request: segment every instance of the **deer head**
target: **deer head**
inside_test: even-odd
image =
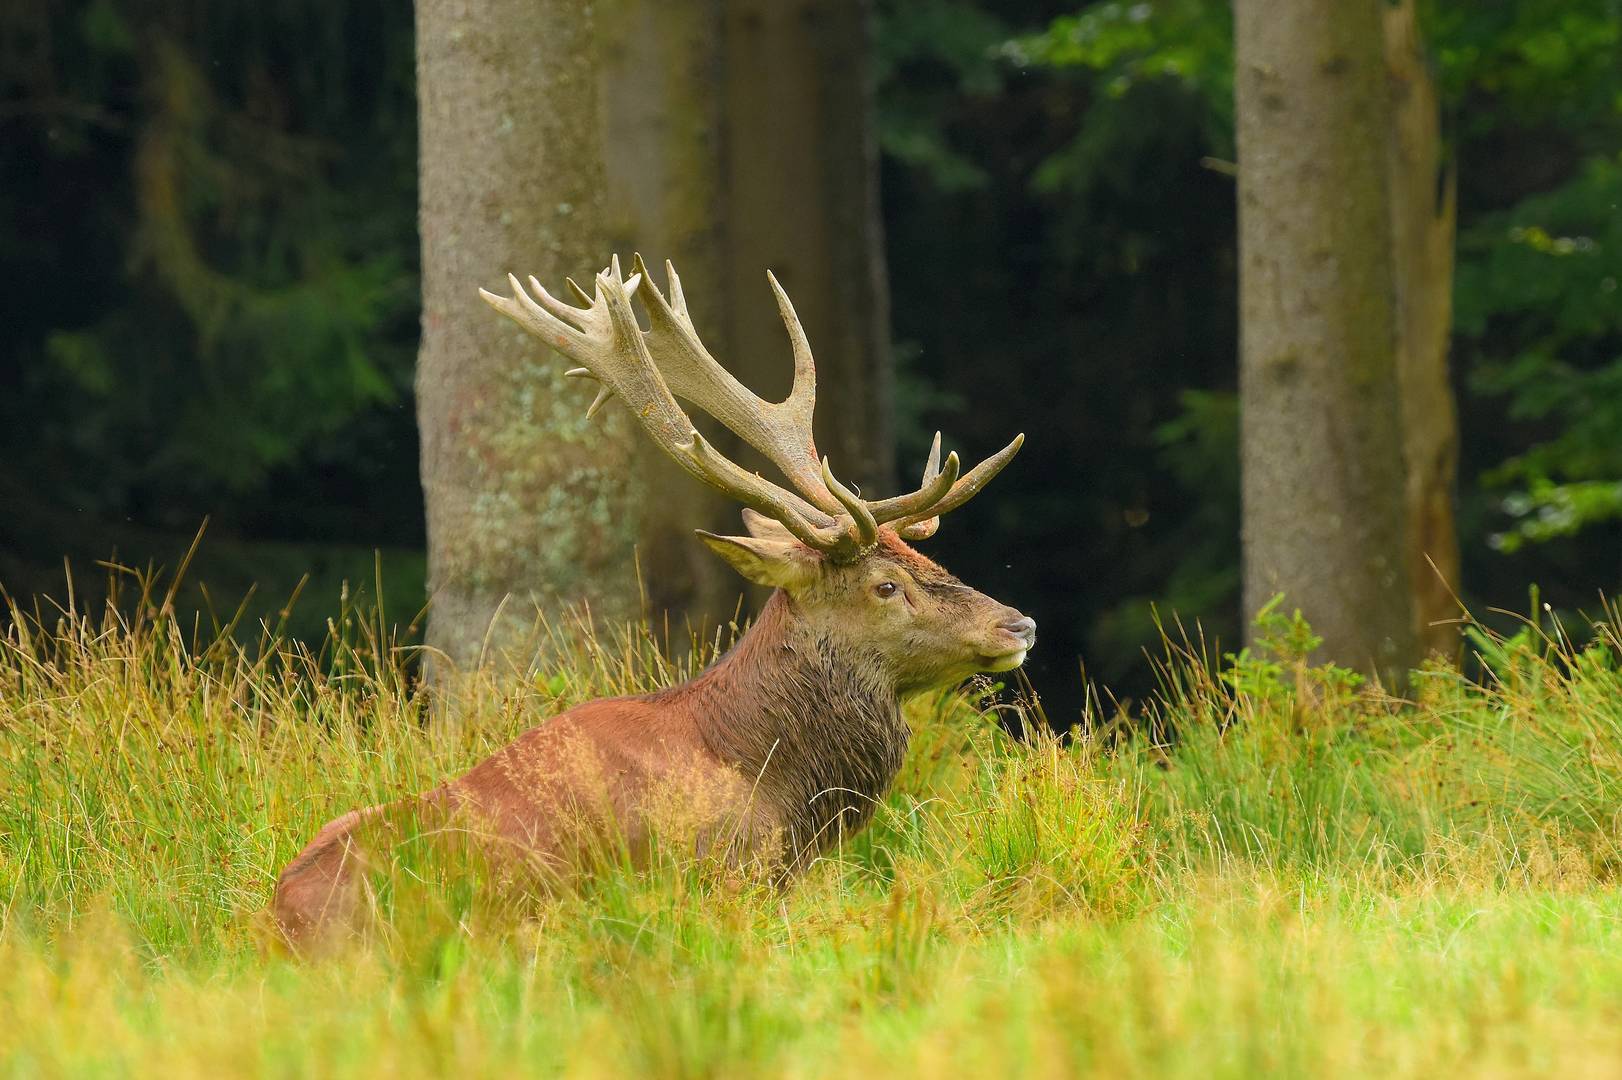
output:
[[[942,515],[966,503],[1015,457],[1024,435],[964,474],[955,451],[942,460],[938,432],[917,490],[870,502],[837,479],[828,460],[817,454],[812,432],[816,387],[814,358],[791,302],[771,273],[767,274],[793,349],[795,379],[786,400],[769,403],[746,389],[711,356],[694,330],[675,268],[667,262],[668,296],[657,289],[639,255],[627,279],[617,259],[597,277],[592,295],[568,281],[582,308],[561,302],[531,277],[528,291],[510,274],[511,298],[480,290],[488,304],[580,365],[567,373],[600,384],[588,416],[618,396],[655,443],[690,474],[744,504],[747,536],[720,536],[700,531],[703,541],[750,581],[783,590],[799,621],[827,649],[850,654],[900,692],[954,681],[978,671],[1003,671],[1018,667],[1034,643],[1034,621],[961,583],[906,542],[933,536]],[[722,455],[696,430],[678,398],[703,410],[767,458],[788,481],[787,488],[744,469]],[[650,328],[642,331],[631,304],[639,296]]]
[[[840,562],[801,543],[779,524],[746,508],[744,516],[748,537],[699,535],[748,580],[784,591],[801,621],[822,647],[852,657],[851,667],[878,665],[877,674],[900,693],[956,682],[975,673],[1004,671],[1019,667],[1035,640],[1035,621],[969,587],[905,543],[894,530],[880,526],[874,547],[850,562]]]

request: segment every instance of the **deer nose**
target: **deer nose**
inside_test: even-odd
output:
[[[999,624],[999,628],[1025,641],[1028,645],[1034,643],[1036,623],[1031,617],[1021,615],[1016,618],[1007,620]]]

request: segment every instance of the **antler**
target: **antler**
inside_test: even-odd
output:
[[[964,504],[976,494],[1010,462],[1023,444],[1024,436],[1021,432],[1007,445],[959,479],[956,452],[949,455],[944,469],[940,463],[941,432],[937,431],[924,469],[922,486],[914,495],[927,491],[942,491],[939,499],[921,500],[921,506],[909,502],[914,496],[901,496],[873,505],[875,517],[882,522],[896,522],[896,532],[910,540],[927,539],[938,530],[940,516]]]
[[[675,268],[666,262],[669,299],[653,285],[641,257],[636,255],[630,279],[623,278],[617,255],[607,270],[597,275],[593,296],[568,281],[583,309],[555,299],[531,276],[528,293],[511,274],[512,298],[479,290],[486,302],[582,366],[566,374],[596,379],[602,386],[587,412],[592,416],[610,396],[618,396],[659,447],[694,476],[781,523],[802,542],[844,562],[877,544],[879,525],[897,521],[897,531],[913,540],[934,534],[940,515],[963,504],[1011,460],[1023,442],[1023,435],[961,478],[955,451],[941,463],[938,432],[919,488],[908,494],[869,503],[836,479],[826,458],[819,461],[811,430],[815,403],[815,365],[807,339],[787,295],[768,271],[768,277],[793,348],[795,372],[790,395],[780,403],[768,403],[745,388],[710,355],[695,332]],[[698,406],[763,455],[792,483],[793,492],[742,468],[715,450],[692,425],[676,398]],[[630,301],[640,291],[651,329],[641,331]]]
[[[649,317],[648,346],[672,392],[712,416],[771,461],[806,499],[825,512],[837,514],[842,510],[824,479],[812,433],[816,393],[815,364],[806,336],[789,299],[769,270],[767,275],[793,348],[794,374],[790,394],[782,403],[768,403],[745,388],[710,355],[695,332],[675,266],[666,261],[669,301],[653,283],[640,255],[634,256],[633,270],[644,282],[643,305]],[[611,273],[618,275],[617,259],[611,266]]]

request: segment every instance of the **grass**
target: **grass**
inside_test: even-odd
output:
[[[1309,660],[1310,630],[1270,610],[1255,649],[1217,661],[1186,645],[1168,646],[1162,694],[1142,713],[1075,741],[1008,738],[978,688],[913,703],[914,746],[874,825],[785,891],[667,850],[642,872],[612,862],[571,892],[495,900],[453,877],[407,866],[389,903],[394,916],[372,940],[322,962],[294,962],[273,948],[261,913],[274,875],[323,821],[346,809],[430,787],[572,702],[678,680],[686,670],[640,633],[557,632],[554,665],[526,680],[477,686],[458,724],[433,724],[397,650],[370,616],[343,610],[319,649],[266,634],[251,646],[189,636],[154,602],[132,618],[15,619],[0,647],[0,1074],[11,1075],[941,1075],[1436,1076],[1615,1072],[1622,1051],[1622,897],[1613,886],[1622,795],[1622,622],[1613,613],[1580,645],[1556,625],[1501,639],[1474,630],[1482,677],[1427,667],[1402,701]]]

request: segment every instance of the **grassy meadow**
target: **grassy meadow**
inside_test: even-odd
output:
[[[155,596],[132,618],[17,615],[0,644],[0,1073],[9,1076],[107,1075],[1082,1076],[1611,1075],[1622,1069],[1622,898],[1615,889],[1622,790],[1622,618],[1572,631],[1547,621],[1507,639],[1470,631],[1484,670],[1471,678],[1436,665],[1394,695],[1304,660],[1311,635],[1298,621],[1268,612],[1260,645],[1231,658],[1168,644],[1159,695],[1122,716],[1101,706],[1090,739],[1055,740],[1017,694],[972,687],[913,703],[913,751],[874,825],[787,890],[668,850],[641,873],[617,865],[554,895],[496,898],[432,875],[390,895],[390,918],[364,942],[319,962],[294,961],[275,948],[262,915],[274,874],[325,820],[347,809],[431,787],[563,707],[592,696],[654,687],[685,675],[643,634],[558,633],[553,668],[472,689],[456,724],[435,723],[376,615],[341,610],[320,648],[298,646],[267,628],[257,642],[178,624]]]

